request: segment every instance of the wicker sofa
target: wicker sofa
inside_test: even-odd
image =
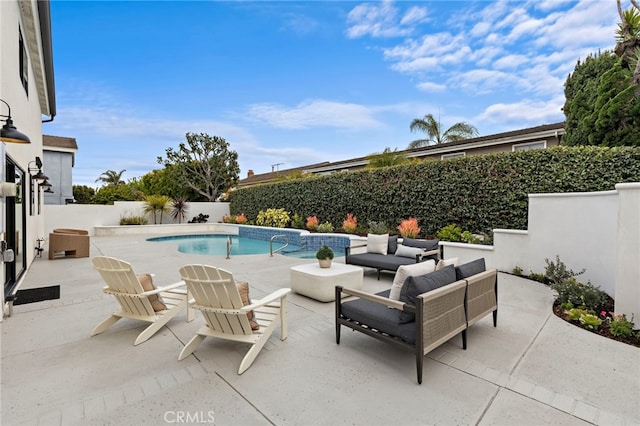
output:
[[[401,266],[420,262],[431,259],[437,262],[440,256],[439,240],[412,239],[408,238],[398,239],[398,236],[388,236],[387,246],[387,250],[371,250],[370,239],[382,236],[373,236],[369,234],[367,243],[345,247],[345,263],[365,267],[373,268],[377,270],[379,280],[380,272],[384,270],[395,272]],[[353,253],[352,250],[366,247],[367,251],[363,253]],[[408,249],[414,249],[413,252]]]
[[[49,235],[49,246],[48,257],[51,260],[64,256],[65,257],[89,257],[90,251],[90,237],[88,231],[76,229],[67,229],[59,228],[53,230]]]
[[[341,326],[345,326],[378,339],[414,351],[416,358],[417,382],[422,384],[423,357],[432,350],[458,335],[462,336],[462,347],[466,350],[467,342],[466,329],[489,313],[493,313],[493,326],[497,325],[497,269],[485,270],[484,259],[478,259],[467,264],[456,267],[450,265],[432,273],[417,277],[408,277],[404,282],[400,300],[389,299],[389,290],[373,294],[336,286],[335,320],[336,332],[336,344],[340,343]],[[345,296],[355,296],[355,300],[343,302]]]

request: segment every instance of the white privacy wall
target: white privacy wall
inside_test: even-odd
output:
[[[94,226],[119,226],[121,216],[144,216],[143,209],[144,202],[122,201],[124,202],[116,202],[112,205],[71,204],[67,205],[43,205],[45,221],[43,238],[48,238],[48,234],[55,228],[65,228],[84,229],[89,231],[90,235],[95,235]],[[224,214],[229,214],[229,203],[223,202],[189,202],[185,223],[201,213],[210,215],[207,223],[215,223],[220,222]],[[173,220],[170,214],[163,214],[162,224],[177,224],[178,220]],[[147,213],[146,217],[149,224],[154,224],[153,216]]]
[[[522,268],[525,274],[532,272],[545,273],[545,258],[555,261],[556,254],[566,266],[576,272],[586,268],[586,272],[577,279],[583,282],[589,281],[616,299],[616,312],[640,318],[640,183],[616,184],[616,191],[581,193],[549,194],[529,194],[528,230],[494,230],[494,245],[490,247],[464,244],[442,242],[445,258],[458,257],[462,263],[484,256],[488,267],[495,267],[502,271],[510,272],[517,266]]]

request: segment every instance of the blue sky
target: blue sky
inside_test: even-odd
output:
[[[429,113],[440,118],[443,128],[463,120],[476,126],[481,136],[563,121],[564,82],[578,61],[599,50],[613,49],[618,16],[614,0],[550,1],[378,1],[374,2],[268,1],[128,1],[51,1],[57,113],[54,123],[44,124],[43,133],[77,138],[78,148],[72,183],[97,187],[96,178],[106,170],[124,170],[125,181],[161,167],[155,159],[185,140],[186,132],[223,136],[238,153],[242,179],[249,169],[262,173],[327,161],[339,161],[383,151],[387,147],[400,150],[422,135],[409,132],[410,121]]]

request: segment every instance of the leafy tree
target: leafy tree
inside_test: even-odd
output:
[[[569,75],[565,83],[565,104],[563,109],[566,117],[564,145],[599,145],[603,146],[640,145],[640,104],[634,92],[635,88],[631,83],[632,71],[623,66],[623,61],[608,51],[596,56],[591,55],[583,62],[578,61],[573,73]]]
[[[114,201],[140,201],[144,199],[144,194],[126,184],[122,184],[120,185],[106,185],[99,188],[93,198],[92,203],[95,204],[107,204],[112,205]]]
[[[625,10],[622,9],[620,0],[617,0],[617,6],[619,15],[621,20],[616,31],[616,43],[615,50],[616,55],[622,58],[622,65],[624,68],[633,69],[632,83],[636,85],[636,91],[640,91],[640,63],[639,59],[640,55],[640,4],[635,0],[631,0],[633,7]]]
[[[168,196],[158,195],[147,195],[144,200],[143,211],[146,213],[152,213],[154,220],[154,224],[157,224],[157,213],[160,212],[160,224],[162,224],[163,218],[163,213],[169,213],[171,210],[169,203],[170,199]]]
[[[120,185],[126,183],[122,179],[122,175],[127,170],[122,170],[119,172],[112,170],[107,170],[98,177],[95,182],[102,182],[108,185]]]
[[[83,204],[91,204],[96,191],[92,188],[88,186],[84,185],[73,185],[73,196],[76,203]]]
[[[166,158],[158,157],[158,163],[166,166],[173,166],[179,182],[204,197],[208,201],[213,202],[230,188],[236,185],[239,179],[239,173],[238,156],[236,152],[229,149],[229,144],[225,139],[218,136],[210,136],[204,133],[197,134],[186,133],[186,143],[180,143],[178,149],[168,148],[166,152]]]
[[[409,159],[402,153],[398,153],[396,148],[393,152],[388,146],[382,153],[377,153],[373,154],[368,157],[369,162],[365,168],[376,168],[385,167],[408,163]]]
[[[417,118],[412,121],[410,125],[411,132],[420,131],[426,133],[429,139],[420,139],[412,141],[409,145],[409,149],[422,147],[434,144],[439,144],[461,140],[477,136],[478,132],[474,126],[465,122],[457,122],[442,133],[441,123],[434,118],[432,114],[428,114],[421,118]]]

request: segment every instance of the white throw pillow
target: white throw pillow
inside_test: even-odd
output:
[[[381,254],[386,255],[387,253],[389,234],[367,234],[367,253]]]
[[[395,253],[395,256],[406,257],[415,259],[416,255],[422,254],[425,251],[421,248],[415,247],[402,246],[404,245],[399,244]]]
[[[459,258],[455,258],[445,259],[441,259],[436,266],[435,271],[439,270],[447,266],[451,265],[458,266],[459,264]]]
[[[389,297],[391,300],[399,300],[401,290],[405,280],[410,276],[418,276],[425,275],[434,271],[436,265],[434,260],[427,260],[427,261],[414,264],[400,266],[395,274]]]

